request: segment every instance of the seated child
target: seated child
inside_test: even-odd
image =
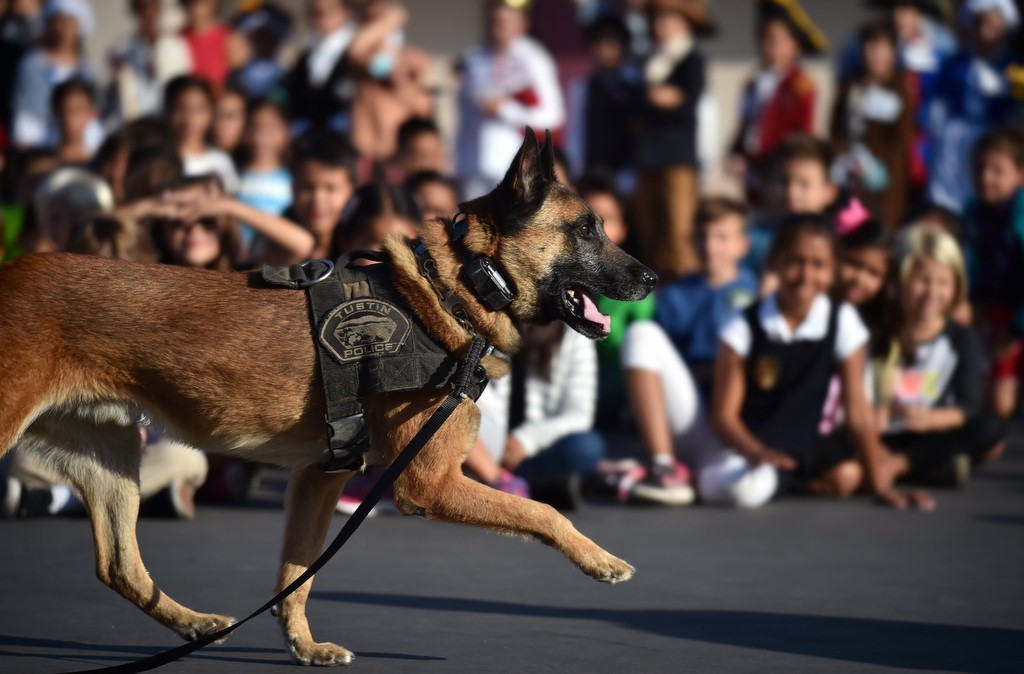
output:
[[[887,456],[878,440],[864,386],[865,352],[869,334],[853,307],[830,299],[839,263],[834,225],[827,216],[798,214],[783,222],[768,260],[780,283],[777,291],[730,319],[720,333],[720,347],[715,365],[715,383],[710,415],[719,440],[727,448],[707,453],[698,476],[699,493],[704,502],[751,508],[760,507],[781,492],[794,491],[837,497],[850,495],[866,481],[862,463],[866,465],[869,487],[881,501],[904,508],[909,500],[891,489],[893,476],[882,468]],[[822,440],[818,433],[822,409],[831,377],[838,370],[842,388],[847,432]]]
[[[419,209],[421,222],[439,218],[452,218],[458,209],[458,187],[455,179],[435,171],[429,170],[415,173],[408,177],[405,183],[405,188]]]
[[[416,222],[413,206],[402,189],[386,183],[377,182],[358,188],[353,197],[354,207],[336,230],[333,249],[329,257],[334,259],[347,252],[357,250],[382,250],[383,242],[388,235],[395,233],[411,238],[416,236]]]
[[[789,137],[784,141],[774,157],[774,176],[766,191],[768,214],[750,227],[751,250],[746,262],[753,270],[762,271],[774,236],[776,222],[787,215],[806,213],[824,213],[835,206],[840,197],[840,188],[831,180],[830,173],[833,156],[831,148],[826,141],[807,135],[797,134]]]
[[[292,205],[284,215],[311,232],[316,241],[309,258],[328,258],[333,251],[336,229],[341,221],[343,212],[355,189],[355,152],[346,138],[334,132],[314,130],[306,133],[294,143],[292,197]],[[268,264],[284,264],[272,246],[268,251]]]
[[[64,164],[84,164],[89,162],[98,146],[101,135],[97,136],[93,127],[98,123],[99,116],[96,101],[96,95],[91,85],[80,79],[71,79],[55,87],[52,96],[52,108],[59,132],[56,148],[57,157]]]
[[[628,409],[621,360],[621,347],[628,326],[637,321],[653,319],[655,309],[655,294],[651,293],[643,300],[636,302],[622,302],[602,296],[597,297],[597,306],[603,314],[611,317],[610,331],[606,338],[596,343],[599,365],[599,386],[597,424],[603,428],[613,428],[623,420],[624,412]],[[603,222],[605,232],[611,241],[620,247],[625,244],[629,231],[626,219],[625,202],[610,179],[590,177],[580,181],[579,194]]]
[[[605,453],[604,437],[592,430],[597,392],[597,360],[594,342],[565,327],[560,321],[546,326],[530,326],[525,329],[522,349],[513,360],[511,376],[491,382],[479,400],[482,417],[480,435],[465,464],[466,469],[496,489],[523,496],[530,495],[563,509],[572,509],[575,505],[574,482],[592,474]]]
[[[972,467],[996,458],[1004,451],[1005,424],[984,410],[982,390],[983,360],[979,341],[971,329],[950,320],[950,314],[968,291],[962,254],[954,238],[932,228],[916,226],[907,236],[907,249],[899,263],[898,321],[886,356],[873,363],[877,426],[883,433],[883,442],[897,455],[896,474],[917,479],[929,479],[960,487],[968,480]]]
[[[965,216],[965,236],[971,281],[971,298],[988,334],[988,349],[993,355],[993,402],[996,413],[1005,418],[1014,414],[1019,404],[1019,384],[1024,352],[1024,225],[1024,138],[1018,130],[1000,129],[988,133],[975,145],[974,158],[976,197],[967,202]]]
[[[403,123],[398,129],[397,136],[396,164],[406,179],[421,171],[434,171],[443,173],[450,169],[445,146],[439,129],[433,120],[424,118],[412,118]]]
[[[213,91],[208,81],[192,76],[179,76],[167,83],[164,95],[164,116],[170,128],[171,137],[182,159],[186,175],[192,177],[212,174],[217,176],[228,195],[238,191],[238,175],[233,162],[228,154],[208,142],[214,120],[215,100]]]
[[[704,452],[718,446],[707,422],[706,410],[719,331],[728,316],[750,303],[757,294],[757,279],[739,263],[748,251],[745,207],[723,197],[703,200],[696,218],[697,246],[704,268],[703,273],[688,276],[660,289],[653,321],[639,321],[629,326],[621,350],[628,396],[639,431],[651,458],[648,466],[624,477],[619,486],[619,497],[671,505],[685,505],[694,499],[687,468],[677,461],[677,456],[691,465],[702,465]]]
[[[292,202],[292,177],[287,167],[286,154],[291,141],[287,114],[280,105],[266,98],[254,104],[250,111],[240,154],[242,172],[238,200],[262,212],[274,215],[281,215]],[[255,232],[248,224],[243,224],[243,237],[250,246]]]

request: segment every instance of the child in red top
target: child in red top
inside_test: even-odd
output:
[[[181,36],[187,43],[192,56],[193,74],[207,80],[217,89],[221,88],[226,82],[230,69],[228,64],[227,51],[228,39],[231,32],[229,27],[217,21],[217,0],[180,0],[187,20]]]
[[[761,174],[771,156],[792,133],[812,133],[815,113],[816,86],[799,65],[800,56],[820,54],[828,48],[827,39],[803,11],[795,0],[763,0],[760,4],[759,30],[761,68],[748,84],[743,99],[741,128],[733,144],[733,158],[734,172],[745,176],[749,196],[754,201],[760,190]]]

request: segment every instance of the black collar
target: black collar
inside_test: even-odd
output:
[[[449,231],[449,238],[451,246],[461,258],[463,274],[479,300],[489,311],[503,311],[516,296],[515,288],[497,262],[485,255],[478,254],[470,250],[465,244],[464,239],[468,231],[468,218],[458,211],[450,222]]]

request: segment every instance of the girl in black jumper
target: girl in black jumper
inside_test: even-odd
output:
[[[783,222],[768,262],[780,280],[779,290],[733,318],[722,328],[715,372],[712,419],[720,440],[728,448],[699,472],[699,489],[703,501],[743,507],[759,507],[781,491],[791,490],[838,497],[850,495],[865,483],[881,501],[902,508],[917,500],[894,491],[892,461],[878,439],[864,386],[865,350],[869,335],[853,307],[830,298],[837,276],[836,238],[832,222],[824,216],[800,215]],[[835,371],[841,377],[848,443],[843,437],[819,438],[818,427],[830,379]]]

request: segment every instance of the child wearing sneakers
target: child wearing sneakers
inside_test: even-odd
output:
[[[704,452],[717,446],[707,422],[706,410],[717,344],[717,333],[729,315],[750,303],[757,294],[757,277],[739,264],[748,251],[745,207],[725,198],[712,198],[702,201],[696,219],[697,245],[705,271],[672,283],[658,292],[654,320],[634,322],[627,331],[621,349],[627,392],[639,431],[650,457],[648,464],[624,476],[619,485],[619,499],[683,506],[694,499],[688,471],[677,457],[692,465],[701,465]]]
[[[932,505],[893,491],[892,460],[878,439],[864,385],[865,353],[869,333],[852,306],[831,299],[839,261],[834,223],[829,217],[811,214],[792,216],[782,223],[768,262],[779,280],[779,290],[730,319],[720,333],[720,348],[716,359],[711,421],[724,449],[711,454],[699,470],[698,485],[703,502],[750,508],[760,507],[781,492],[796,491],[834,497],[848,496],[866,484],[880,501],[899,507]],[[817,434],[829,381],[837,370],[842,384],[846,431],[823,439]]]

